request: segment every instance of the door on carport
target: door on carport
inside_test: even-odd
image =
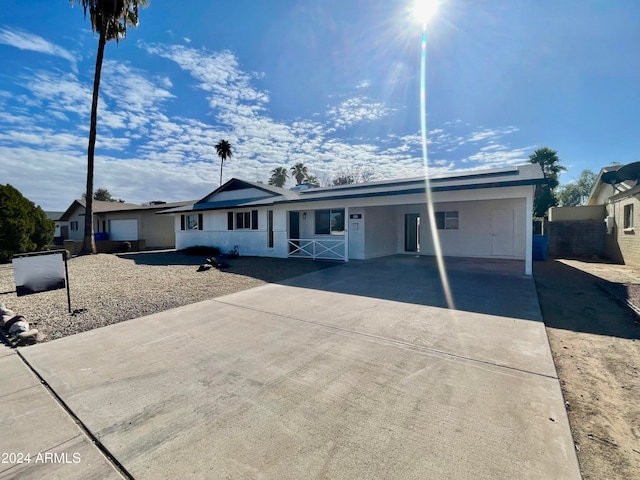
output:
[[[109,239],[117,241],[127,241],[138,240],[138,223],[137,219],[120,219],[116,220],[109,220]]]

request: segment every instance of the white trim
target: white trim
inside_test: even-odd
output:
[[[345,239],[340,240],[328,239],[288,239],[288,245],[294,249],[288,253],[289,257],[298,257],[317,259],[323,259],[344,261],[348,261],[347,256],[347,249]],[[335,249],[343,245],[345,254],[341,254]]]

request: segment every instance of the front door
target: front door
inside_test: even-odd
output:
[[[415,213],[409,213],[405,215],[405,252],[419,252],[419,236],[418,232],[419,220],[419,214]]]
[[[289,211],[289,238],[291,243],[289,243],[289,253],[297,249],[299,245],[300,231],[300,227],[299,212],[295,211]]]
[[[510,209],[491,210],[491,224],[492,246],[492,255],[497,256],[514,256],[514,211]]]

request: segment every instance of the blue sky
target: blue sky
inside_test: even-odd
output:
[[[234,157],[224,165],[224,180],[235,177],[266,181],[272,168],[304,162],[320,181],[327,182],[341,169],[365,166],[375,170],[377,179],[417,176],[423,173],[419,130],[420,26],[411,19],[412,2],[396,0],[282,0],[267,2],[255,0],[170,2],[154,0],[140,12],[140,27],[130,30],[126,39],[106,46],[99,111],[95,184],[130,202],[197,200],[218,186],[220,163],[213,146],[224,137],[234,146]],[[568,171],[560,177],[563,184],[577,178],[583,169],[598,171],[603,165],[640,161],[640,2],[633,0],[443,0],[428,30],[427,109],[430,172],[436,174],[525,163],[534,150],[545,145],[557,150]],[[4,0],[0,24],[0,184],[10,183],[45,210],[64,210],[84,192],[90,106],[97,40],[81,8],[63,0],[18,1]]]

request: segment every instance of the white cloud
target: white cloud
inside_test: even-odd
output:
[[[50,42],[39,36],[16,30],[11,31],[3,27],[0,31],[0,44],[6,44],[24,50],[34,51],[64,58],[70,62],[74,71],[77,71],[76,59],[72,53],[66,49]]]
[[[358,123],[365,121],[373,121],[387,116],[393,110],[378,102],[372,102],[366,97],[355,97],[344,101],[334,107],[329,108],[327,114],[334,122],[336,127],[343,129]]]

